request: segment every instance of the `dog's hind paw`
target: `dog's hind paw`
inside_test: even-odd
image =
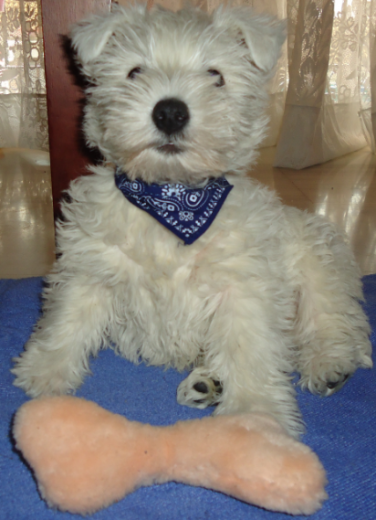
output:
[[[202,367],[197,367],[179,386],[177,392],[177,402],[182,405],[201,409],[218,404],[222,393],[222,387],[220,382],[208,374],[208,370]]]
[[[303,389],[308,388],[312,393],[320,395],[324,397],[330,396],[341,389],[352,375],[350,372],[346,373],[341,373],[338,371],[331,371],[330,373],[326,374],[320,378],[316,377],[309,377],[311,378],[302,377],[299,383]]]

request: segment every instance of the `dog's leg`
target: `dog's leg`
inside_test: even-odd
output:
[[[212,319],[207,337],[203,365],[193,370],[189,377],[180,384],[178,391],[178,401],[182,404],[202,408],[212,404],[218,404],[214,414],[227,414],[255,412],[262,412],[272,414],[292,435],[296,436],[303,431],[294,391],[288,375],[292,369],[289,359],[289,348],[288,341],[283,332],[274,328],[270,313],[273,304],[261,295],[252,299],[244,295],[249,288],[244,291],[229,290]],[[217,387],[216,381],[222,385]]]
[[[297,284],[299,288],[298,307],[296,325],[296,342],[300,347],[297,360],[297,369],[301,375],[300,385],[312,392],[327,396],[340,389],[358,367],[368,368],[372,367],[371,346],[369,339],[370,328],[363,310],[359,302],[362,298],[362,290],[359,270],[349,248],[342,237],[331,224],[317,217],[303,214],[303,232],[299,249],[305,252],[298,263],[299,280]]]
[[[110,304],[109,295],[105,289],[85,279],[72,278],[64,282],[53,283],[53,274],[50,278],[51,283],[45,292],[44,313],[30,339],[26,345],[25,350],[15,361],[15,368],[11,371],[17,376],[13,384],[25,390],[28,395],[36,397],[42,394],[60,394],[72,391],[78,387],[82,382],[84,375],[89,372],[88,359],[90,354],[95,354],[103,343],[105,329],[108,319]]]

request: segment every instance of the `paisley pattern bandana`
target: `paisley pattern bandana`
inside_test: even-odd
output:
[[[128,179],[127,174],[118,168],[115,175],[115,184],[127,199],[134,205],[148,213],[187,244],[191,244],[196,240],[209,228],[222,206],[233,186],[229,184],[225,178],[212,178],[203,188],[192,188],[178,183],[158,184],[154,183],[148,184],[139,179],[133,180]]]

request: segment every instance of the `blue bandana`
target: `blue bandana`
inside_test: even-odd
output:
[[[191,188],[179,183],[173,184],[148,184],[139,179],[130,180],[125,173],[117,168],[115,178],[115,184],[127,199],[134,205],[148,213],[187,244],[191,244],[201,236],[210,226],[221,208],[228,194],[233,187],[229,184],[225,178],[213,178],[202,188]]]

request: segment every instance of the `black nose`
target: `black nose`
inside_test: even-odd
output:
[[[168,135],[181,131],[189,121],[189,113],[187,105],[183,102],[174,98],[165,99],[158,102],[153,109],[152,118],[157,128]]]

